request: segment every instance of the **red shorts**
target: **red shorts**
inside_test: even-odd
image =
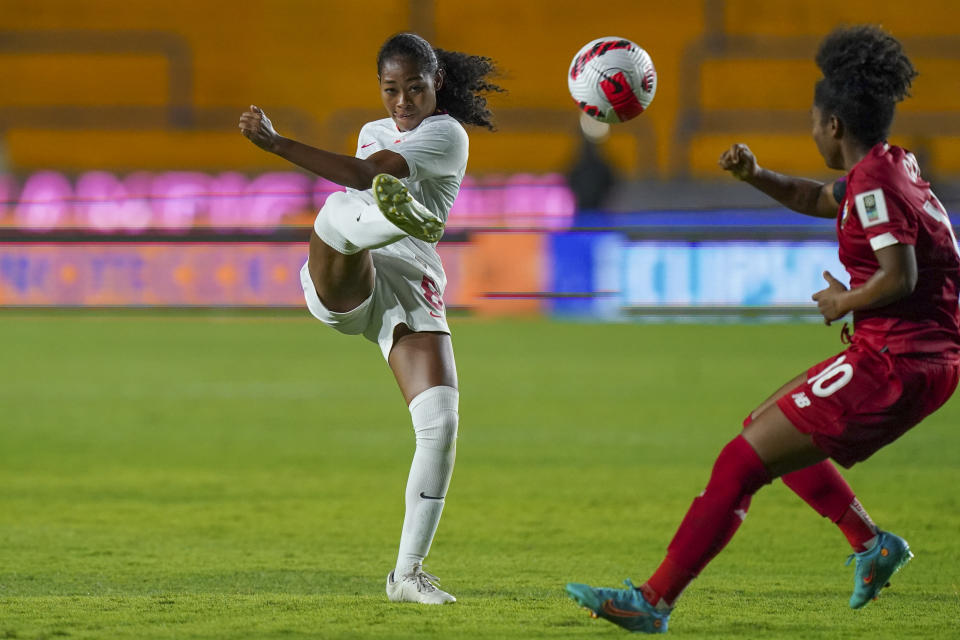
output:
[[[815,444],[845,468],[866,459],[878,450],[899,437],[946,402],[957,386],[960,375],[960,362],[942,359],[897,355],[877,351],[856,343],[843,352],[810,368],[807,373],[807,380],[777,400],[777,405],[799,431],[812,435]]]

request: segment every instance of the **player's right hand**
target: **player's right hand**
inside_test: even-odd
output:
[[[738,143],[733,145],[722,154],[718,162],[721,168],[732,173],[736,177],[741,180],[746,180],[753,177],[758,173],[759,169],[756,159],[753,153],[746,144]]]
[[[255,105],[251,105],[249,110],[244,112],[240,118],[239,125],[242,134],[259,147],[267,151],[274,151],[280,138],[273,126],[271,121],[261,109]]]

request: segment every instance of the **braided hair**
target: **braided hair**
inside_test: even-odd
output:
[[[377,67],[379,75],[385,61],[398,57],[407,58],[415,62],[423,73],[433,74],[442,69],[445,79],[437,94],[437,108],[446,112],[461,123],[480,126],[493,130],[492,114],[488,108],[485,94],[506,91],[499,86],[490,82],[487,77],[497,75],[495,64],[490,58],[434,48],[423,38],[413,33],[399,33],[388,39],[381,47],[377,56]]]
[[[821,43],[815,59],[823,75],[815,86],[814,102],[825,118],[834,115],[841,120],[854,139],[869,147],[887,139],[897,103],[908,97],[911,84],[917,73],[898,40],[878,26],[859,25],[834,30]]]

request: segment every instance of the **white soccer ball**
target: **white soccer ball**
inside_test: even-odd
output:
[[[602,122],[613,123],[629,120],[639,115],[649,106],[655,95],[657,76],[652,60],[646,51],[630,40],[612,36],[593,40],[580,49],[572,60],[568,74],[568,86],[573,99],[584,113]]]

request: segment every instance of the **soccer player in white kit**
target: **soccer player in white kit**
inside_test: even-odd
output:
[[[309,257],[300,274],[308,309],[319,320],[345,334],[361,334],[379,344],[409,407],[417,445],[405,490],[405,513],[396,567],[387,575],[386,590],[389,600],[442,605],[456,600],[422,569],[441,515],[454,464],[458,422],[458,379],[442,296],[446,280],[436,246],[466,170],[469,139],[461,123],[493,128],[484,93],[502,90],[485,79],[495,71],[491,59],[436,49],[416,34],[400,33],[386,40],[377,56],[379,91],[389,117],[365,124],[361,130],[355,157],[332,153],[280,136],[262,110],[254,105],[240,117],[240,130],[252,143],[316,174],[347,187],[346,191],[331,194],[316,218],[310,240]]]

